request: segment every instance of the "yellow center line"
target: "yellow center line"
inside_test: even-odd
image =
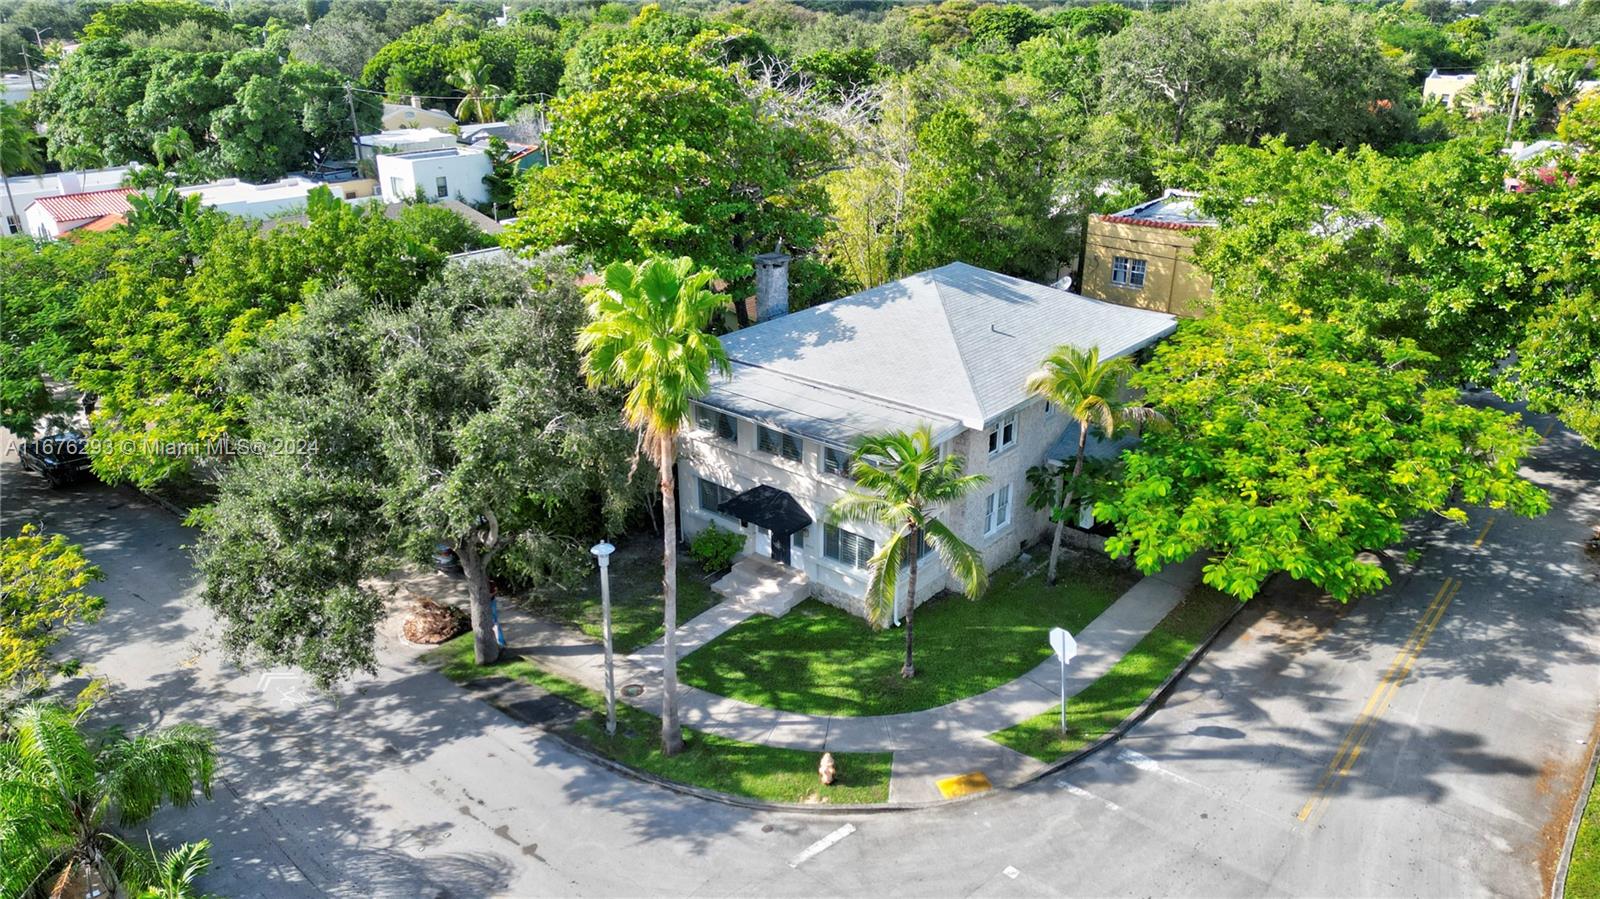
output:
[[[1481,547],[1488,533],[1496,521],[1497,516],[1491,515],[1473,544],[1474,549]]]
[[[1460,584],[1454,577],[1447,577],[1435,595],[1364,706],[1356,721],[1350,728],[1311,796],[1296,817],[1302,821],[1308,820],[1321,802],[1324,806],[1330,790],[1337,778],[1347,774],[1371,726],[1381,712],[1380,707],[1387,708],[1386,696],[1391,694],[1391,685],[1395,685],[1408,674],[1414,661]]]

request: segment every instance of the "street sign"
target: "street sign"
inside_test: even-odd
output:
[[[1063,663],[1070,662],[1075,655],[1077,650],[1076,641],[1068,631],[1059,627],[1050,629],[1049,637],[1050,645]]]
[[[1061,695],[1060,729],[1064,735],[1067,729],[1066,718],[1066,665],[1075,656],[1077,649],[1076,641],[1068,631],[1063,628],[1055,627],[1049,633],[1049,643],[1060,661]]]

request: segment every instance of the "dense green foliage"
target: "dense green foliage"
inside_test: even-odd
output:
[[[96,620],[104,609],[104,600],[85,591],[92,582],[103,579],[103,572],[84,557],[81,549],[59,534],[48,538],[31,525],[24,525],[19,534],[0,540],[0,697],[27,690],[46,681],[52,668],[49,650],[73,624]]]
[[[15,237],[0,241],[0,307],[5,313],[0,339],[16,352],[5,354],[5,424],[25,434],[39,417],[54,410],[45,379],[64,379],[97,398],[93,422],[105,442],[96,444],[95,469],[102,477],[147,486],[190,473],[206,451],[203,444],[228,436],[240,437],[244,398],[223,388],[222,369],[227,360],[249,348],[262,328],[301,301],[305,291],[319,285],[349,284],[375,303],[408,296],[442,265],[444,255],[476,244],[478,236],[452,212],[424,206],[406,208],[396,220],[317,194],[311,202],[306,223],[282,222],[271,225],[209,213],[151,226],[130,227],[68,243],[41,243]]]
[[[267,181],[349,146],[351,121],[339,75],[329,69],[279,57],[279,53],[247,43],[227,42],[213,50],[205,41],[143,46],[131,42],[131,33],[102,25],[102,12],[89,27],[96,34],[65,59],[45,90],[29,101],[46,124],[49,156],[64,166],[82,168],[157,161],[156,144],[175,128],[185,136],[187,151],[177,168],[190,182],[225,176]],[[129,7],[155,5],[144,0]],[[366,128],[376,120],[367,113]]]
[[[511,244],[539,249],[568,244],[601,260],[638,259],[651,254],[688,255],[732,283],[750,283],[754,255],[772,249],[780,238],[790,247],[809,248],[822,232],[825,201],[812,180],[826,162],[825,144],[809,129],[788,124],[764,106],[737,70],[711,62],[701,50],[671,45],[622,44],[612,49],[593,75],[594,89],[565,97],[552,104],[550,141],[556,149],[555,161],[526,179],[518,196],[518,209],[527,212],[507,231]]]
[[[1389,581],[1384,569],[1359,555],[1399,543],[1408,520],[1426,513],[1463,521],[1463,505],[1485,505],[1525,515],[1541,514],[1549,505],[1543,492],[1518,473],[1521,460],[1539,437],[1511,414],[1459,403],[1456,389],[1430,386],[1426,371],[1431,358],[1407,340],[1364,338],[1337,324],[1227,310],[1183,326],[1132,379],[1149,404],[1163,411],[1174,427],[1146,434],[1141,446],[1123,454],[1126,470],[1119,496],[1096,503],[1096,516],[1115,522],[1119,533],[1106,543],[1113,556],[1129,555],[1147,573],[1201,551],[1208,553],[1204,582],[1242,600],[1255,594],[1268,576],[1282,570],[1344,599],[1374,591]]]
[[[616,528],[638,497],[631,472],[634,440],[621,425],[614,397],[584,389],[574,337],[584,315],[570,268],[535,269],[482,263],[448,268],[440,279],[374,307],[352,287],[319,293],[230,367],[231,387],[248,401],[250,431],[269,451],[245,456],[222,474],[219,501],[198,517],[205,528],[196,553],[207,582],[203,598],[225,621],[224,640],[238,654],[300,666],[324,685],[373,666],[374,627],[383,610],[381,598],[362,582],[405,559],[425,557],[439,541],[453,548],[466,571],[482,663],[497,654],[488,616],[488,572],[500,556],[525,583],[581,570],[589,537]]]

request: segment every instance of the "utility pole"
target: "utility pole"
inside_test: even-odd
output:
[[[359,139],[359,128],[353,102],[353,93],[348,82],[345,86],[345,92],[351,119],[352,129],[352,143],[355,154],[358,175],[362,174],[362,158],[361,145]]]
[[[1513,77],[1513,99],[1508,120],[1506,132],[1506,145],[1510,146],[1513,128],[1518,114],[1522,90],[1528,61],[1525,57],[1518,65]]]
[[[34,71],[31,65],[31,53],[25,49],[23,56],[30,82],[30,89],[37,92],[37,86],[34,75]],[[24,25],[34,32],[35,39],[34,46],[42,52],[42,34],[51,30],[50,28],[38,29],[40,28]]]
[[[9,233],[24,233],[25,225],[17,209],[9,180],[5,172],[3,164],[3,158],[0,158],[0,182],[4,183],[7,200],[11,211],[11,219],[15,226]]]

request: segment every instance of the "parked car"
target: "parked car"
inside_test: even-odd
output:
[[[455,553],[447,544],[437,542],[435,553],[433,557],[433,566],[442,573],[453,575],[462,574],[462,568],[458,558]]]
[[[19,460],[23,469],[41,474],[52,487],[61,487],[81,480],[89,476],[91,467],[86,438],[75,432],[68,431],[43,437],[23,444],[19,450]]]

